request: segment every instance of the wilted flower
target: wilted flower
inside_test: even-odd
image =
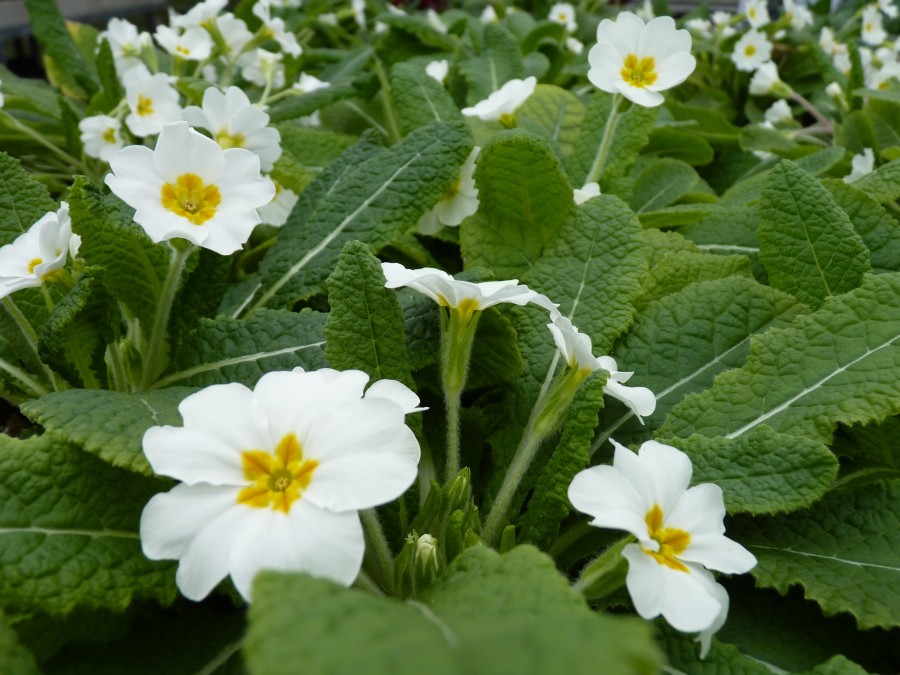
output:
[[[655,18],[646,24],[635,14],[623,11],[614,22],[608,19],[601,21],[597,29],[597,44],[590,49],[588,56],[589,65],[588,79],[600,89],[609,93],[620,93],[633,102],[646,107],[660,106],[664,99],[660,92],[682,83],[694,70],[697,61],[691,54],[691,37],[687,30],[675,28],[674,20],[667,16]]]
[[[499,121],[510,127],[514,124],[514,117],[517,110],[534,92],[537,82],[533,75],[523,80],[514,79],[507,82],[485,99],[470,107],[463,108],[462,113],[467,116],[473,116],[485,121]]]
[[[472,150],[460,170],[460,174],[456,180],[440,198],[433,208],[422,215],[418,222],[418,229],[425,234],[434,234],[445,226],[456,227],[460,225],[465,218],[476,213],[479,205],[478,192],[473,176],[475,168],[475,162],[480,149],[477,145]]]
[[[274,184],[260,175],[259,158],[248,150],[237,148],[222,150],[216,142],[189,128],[185,121],[165,126],[153,151],[141,145],[122,148],[110,162],[112,173],[106,176],[106,183],[115,194],[136,210],[134,218],[154,242],[180,237],[221,254],[226,255],[240,249],[260,220],[256,209],[270,203],[275,192]]]
[[[755,30],[749,30],[735,43],[732,55],[732,59],[737,69],[746,72],[752,72],[770,60],[773,47],[764,34]]]
[[[214,385],[185,398],[178,407],[185,426],[150,427],[143,439],[144,452],[155,472],[183,482],[167,493],[155,495],[143,510],[140,527],[142,548],[149,559],[178,559],[177,585],[186,598],[202,600],[224,578],[230,575],[238,591],[249,601],[253,577],[262,569],[304,572],[349,586],[360,572],[366,542],[357,512],[397,499],[415,479],[421,449],[403,417],[419,403],[416,395],[398,382],[383,380],[363,391],[369,376],[360,371],[321,370],[308,373],[299,368],[291,372],[269,372],[251,390],[238,383]]]
[[[627,544],[622,554],[628,561],[626,585],[638,615],[648,620],[661,615],[676,629],[685,632],[710,631],[720,621],[723,610],[727,612],[722,589],[708,570],[712,569],[731,574],[745,573],[755,566],[756,558],[739,544],[725,537],[723,519],[726,513],[721,489],[710,482],[689,488],[692,472],[691,460],[678,449],[653,441],[644,442],[637,454],[614,441],[615,452],[613,466],[594,466],[577,474],[569,487],[568,496],[575,508],[593,517],[590,525],[628,531],[638,542]]]
[[[80,138],[86,154],[91,157],[100,159],[108,162],[124,144],[121,134],[121,124],[118,119],[105,115],[95,115],[83,119],[79,122]]]

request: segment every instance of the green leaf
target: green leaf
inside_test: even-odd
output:
[[[60,206],[52,200],[45,186],[33,180],[21,166],[19,160],[0,150],[0,245],[9,244],[21,234],[27,231],[37,220],[48,212],[57,210]]]
[[[380,22],[414,36],[424,44],[445,51],[455,51],[457,43],[453,36],[436,29],[428,23],[423,15],[400,15],[389,13],[384,13],[377,18]]]
[[[482,388],[512,381],[521,375],[523,370],[522,357],[517,345],[517,333],[510,320],[496,307],[490,307],[483,311],[479,320],[472,351],[469,372],[465,386],[467,390]],[[434,353],[440,337],[436,335],[428,348]]]
[[[742,149],[749,152],[756,151],[771,152],[781,154],[788,154],[799,146],[792,138],[783,131],[758,125],[749,125],[742,129],[740,135],[740,144]]]
[[[799,300],[817,309],[827,297],[841,294],[858,287],[864,274],[870,271],[869,253],[846,214],[842,211],[822,184],[790,161],[784,160],[770,172],[763,191],[758,236],[760,243],[760,261],[766,269],[771,285],[794,295]]]
[[[861,110],[855,110],[845,115],[837,131],[836,144],[845,147],[850,153],[857,154],[863,153],[865,148],[876,148],[876,143],[873,125],[870,117]]]
[[[484,48],[480,55],[459,62],[457,66],[468,86],[466,101],[470,106],[485,99],[509,80],[523,78],[525,74],[522,56],[516,38],[502,26],[489,24],[484,27]]]
[[[695,170],[689,165],[679,160],[666,158],[653,162],[636,177],[630,204],[636,213],[651,212],[670,205],[688,193],[700,180]]]
[[[900,160],[895,160],[883,165],[871,173],[854,182],[853,186],[861,191],[874,200],[881,204],[897,200],[900,196]]]
[[[705,659],[699,659],[700,646],[695,636],[681,633],[667,626],[660,626],[658,642],[668,658],[670,668],[677,673],[689,673],[693,675],[772,675],[773,671],[769,669],[765,663],[744,654],[736,647],[713,639],[711,648]]]
[[[358,93],[356,88],[350,84],[332,84],[328,87],[319,89],[302,95],[289,97],[273,104],[268,111],[271,124],[287,121],[310,115],[317,110],[333,103],[355,97]]]
[[[330,163],[355,142],[353,137],[316,128],[310,128],[290,122],[284,122],[276,125],[281,135],[282,154],[275,164],[272,174],[280,183],[299,194]]]
[[[607,192],[613,179],[626,173],[648,141],[649,135],[657,119],[658,109],[635,105],[623,113],[612,116],[613,96],[604,92],[595,92],[590,99],[582,128],[566,166],[574,184],[579,186],[585,183],[606,139],[607,153],[598,174],[601,190]]]
[[[534,92],[517,111],[517,123],[519,127],[542,137],[551,142],[558,157],[563,161],[572,153],[585,115],[585,107],[574,94],[562,88],[545,84],[538,84]]]
[[[0,566],[0,593],[7,608],[63,616],[77,607],[125,610],[133,601],[154,599],[166,605],[175,599],[173,564],[148,561],[141,550],[138,532],[140,514],[148,499],[163,486],[161,482],[121,471],[47,434],[24,441],[0,436]]]
[[[900,412],[900,273],[868,276],[861,287],[842,296],[827,299],[822,308],[814,313],[798,317],[790,327],[768,331],[752,340],[750,355],[744,367],[721,374],[711,389],[701,394],[690,395],[672,410],[659,436],[684,438],[693,434],[737,438],[763,422],[778,431],[830,443],[833,430],[838,423],[861,424],[882,420]]]
[[[330,311],[325,327],[326,338],[325,355],[332,366],[340,370],[359,369],[369,374],[372,380],[391,379],[413,386],[406,346],[403,317],[395,292],[384,287],[386,282],[379,262],[364,243],[351,241],[345,244],[334,271],[326,281]]]
[[[791,511],[808,506],[821,498],[837,475],[838,461],[825,445],[805,438],[777,433],[763,424],[745,435],[733,440],[695,435],[685,439],[662,439],[688,454],[694,466],[693,483],[713,482],[722,488],[728,513],[746,512],[756,515]]]
[[[266,306],[289,306],[320,291],[324,280],[333,268],[343,244],[350,240],[361,240],[377,250],[414,224],[457,177],[459,169],[471,149],[469,134],[460,126],[435,123],[414,132],[394,146],[355,166],[345,166],[346,172],[333,179],[332,189],[324,194],[318,191],[305,204],[313,203],[312,212],[302,212],[299,204],[262,263],[252,296],[245,299],[249,313]]]
[[[140,227],[134,223],[122,202],[112,196],[106,196],[85,178],[77,177],[68,198],[74,232],[82,237],[79,254],[89,265],[104,268],[102,279],[110,293],[129,308],[145,328],[149,329],[152,324],[158,297],[169,265],[169,251],[166,246],[153,244]]]
[[[875,273],[881,273],[900,270],[900,223],[885,210],[878,202],[867,195],[857,187],[835,179],[826,179],[823,183],[839,206],[848,216],[854,228],[862,239],[870,253],[872,268]]]
[[[670,98],[665,102],[665,106],[676,121],[684,123],[679,125],[679,129],[696,135],[713,144],[725,144],[738,142],[741,129],[729,122],[721,111],[711,108],[693,106],[680,103]]]
[[[47,57],[58,67],[54,71],[63,76],[63,80],[57,83],[67,95],[83,98],[93,95],[99,88],[94,74],[84,60],[66,27],[65,19],[53,0],[26,0],[25,5],[28,10],[32,32],[44,48]]]
[[[0,80],[5,98],[4,109],[24,110],[37,115],[37,118],[46,121],[58,120],[60,113],[58,99],[58,91],[44,79],[18,77],[3,65],[0,63]]]
[[[308,310],[297,313],[281,310],[262,309],[246,319],[235,319],[221,316],[215,319],[201,319],[195,330],[187,335],[173,357],[169,370],[154,386],[161,394],[170,385],[201,387],[222,383],[238,382],[252,388],[266,372],[292,369],[299,366],[311,370],[328,366],[324,354],[325,334],[324,330],[326,315]]]
[[[479,192],[479,213],[477,218],[467,219],[460,227],[461,249],[467,267],[489,267],[500,278],[518,278],[534,264],[568,219],[574,205],[572,188],[549,142],[530,133],[518,130],[499,132],[479,155],[474,176]]]
[[[142,439],[145,432],[151,426],[183,424],[177,405],[196,389],[184,387],[173,387],[166,389],[136,394],[110,391],[74,389],[49,394],[22,406],[23,413],[46,429],[47,435],[61,437],[114,466],[149,475],[154,474],[142,451]]]
[[[8,626],[1,610],[0,612],[0,671],[12,675],[40,675],[40,671],[33,656],[20,642],[14,630]]]
[[[296,664],[302,662],[304,673],[390,672],[399,675],[426,672],[453,675],[477,675],[504,672],[526,675],[552,672],[595,673],[599,662],[609,675],[654,673],[659,659],[645,624],[593,614],[547,558],[531,547],[518,547],[503,556],[479,546],[462,553],[418,601],[404,603],[342,588],[325,580],[305,576],[265,572],[257,576],[245,654],[250,672],[276,675],[296,672]]]
[[[108,40],[103,39],[98,43],[96,62],[95,61],[101,87],[91,100],[89,110],[90,114],[107,113],[114,109],[125,96],[125,92],[116,72],[114,58]]]
[[[546,551],[558,534],[560,522],[569,514],[571,507],[567,494],[568,488],[576,474],[590,464],[590,447],[599,412],[603,408],[605,377],[594,375],[583,384],[566,414],[561,437],[549,459],[540,472],[521,527],[520,541],[533,543]]]
[[[652,302],[679,291],[696,282],[722,279],[732,276],[752,277],[750,261],[745,255],[717,255],[694,251],[678,251],[665,255],[651,266],[650,271],[644,281],[641,293],[635,301],[635,307],[640,311],[644,309]]]
[[[405,135],[415,129],[429,124],[434,121],[451,122],[463,122],[464,118],[448,92],[443,85],[426,73],[422,66],[411,63],[398,63],[392,68],[390,76],[390,94],[397,117],[401,132]]]
[[[865,110],[872,122],[876,147],[883,156],[885,150],[900,143],[900,121],[898,121],[898,112],[900,112],[900,101],[870,100],[866,103]]]
[[[801,584],[806,598],[818,602],[826,616],[848,611],[855,617],[860,628],[900,626],[900,567],[896,554],[900,541],[900,480],[864,484],[856,489],[834,490],[809,510],[765,519],[738,518],[733,523],[729,532],[757,557],[759,565],[751,572],[760,586],[774,588],[784,595],[793,584]]]
[[[651,130],[648,142],[641,154],[648,155],[658,155],[684,161],[693,166],[702,166],[711,163],[714,157],[714,151],[709,142],[702,138],[674,127],[658,127]]]

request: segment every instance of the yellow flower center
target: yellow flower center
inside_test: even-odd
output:
[[[235,148],[243,148],[247,138],[242,134],[233,134],[225,127],[216,132],[215,139],[222,149]]]
[[[751,57],[756,53],[756,49],[755,45],[750,44],[745,47],[745,54],[747,57]]]
[[[180,46],[176,46],[175,51],[182,55],[189,56],[191,52],[190,51],[190,50],[184,47],[179,45]]]
[[[186,173],[178,177],[174,185],[170,183],[164,184],[161,190],[161,200],[164,207],[176,214],[186,218],[194,225],[200,225],[210,219],[216,214],[216,210],[221,201],[221,195],[216,185],[206,185],[200,177],[192,173]]]
[[[153,106],[153,100],[140,94],[138,101],[136,112],[140,116],[145,116],[153,114],[154,111]]]
[[[688,532],[675,528],[665,528],[663,511],[657,503],[645,514],[645,521],[648,527],[649,536],[659,544],[659,551],[652,551],[642,547],[642,550],[653,558],[660,564],[682,572],[689,572],[689,568],[676,557],[683,552],[690,543],[691,538]]]
[[[655,59],[652,57],[647,57],[640,59],[634,54],[630,54],[625,57],[624,66],[621,70],[621,76],[626,83],[639,88],[643,88],[654,83],[658,79],[658,75],[655,71]]]
[[[753,19],[755,19],[757,14],[755,7],[753,7],[748,10],[747,15],[748,13],[748,18]]]
[[[29,262],[28,269],[29,273],[34,273],[34,269],[39,265],[43,263],[43,258],[34,258]]]
[[[873,29],[873,25],[870,21],[865,24],[865,29],[864,29],[866,33],[871,33]]]
[[[309,486],[318,461],[304,458],[302,448],[295,434],[289,433],[280,440],[275,449],[274,455],[268,451],[250,450],[242,453],[244,477],[253,483],[239,492],[236,502],[256,508],[271,508],[287,514],[294,502],[300,499],[304,490]]]
[[[115,129],[110,127],[103,133],[102,138],[104,141],[110,144],[115,144],[116,142],[115,133]]]

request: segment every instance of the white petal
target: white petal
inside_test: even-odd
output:
[[[228,255],[241,249],[243,245],[249,238],[255,226],[261,222],[257,209],[247,202],[239,199],[224,199],[217,208],[215,216],[200,226],[194,226],[197,230],[205,230],[206,236],[200,243],[203,247],[214,251],[222,255]]]
[[[648,539],[648,533],[645,517],[647,510],[645,502],[617,468],[609,466],[594,466],[579,472],[573,479],[568,489],[568,498],[576,509],[593,517],[592,525],[628,531],[645,543]]]
[[[382,379],[375,382],[365,391],[365,399],[382,398],[392,401],[400,407],[405,414],[426,410],[427,408],[418,407],[420,402],[418,395],[405,385],[397,380],[387,379]]]
[[[269,203],[275,197],[275,187],[270,179],[262,177],[260,173],[260,161],[258,156],[248,150],[237,148],[233,148],[224,151],[224,166],[222,174],[218,177],[217,184],[225,199],[238,199],[246,202],[254,208],[259,208]]]
[[[661,94],[646,88],[635,87],[625,83],[623,80],[615,84],[619,93],[620,93],[633,102],[644,107],[657,107],[663,103],[664,98]]]
[[[196,174],[206,183],[216,183],[225,169],[225,161],[222,149],[215,142],[189,127],[187,122],[182,121],[172,124],[166,124],[162,129],[153,154],[154,162],[160,174],[166,181],[174,183],[179,176],[188,173]]]
[[[139,202],[149,199],[160,200],[160,191],[165,181],[159,173],[153,160],[153,151],[143,146],[134,145],[125,147],[118,151],[109,162],[112,172],[106,175],[105,181],[113,193],[129,205],[136,209]]]
[[[590,67],[588,74],[589,80],[600,89],[609,93],[617,93],[616,83],[622,81],[621,71],[624,64],[624,56],[612,45],[608,43],[598,43],[590,49],[588,56]]]
[[[661,91],[675,86],[685,81],[695,69],[696,65],[696,60],[694,56],[687,52],[678,52],[667,57],[658,63],[656,69],[659,78],[652,84],[647,87],[653,91]]]
[[[642,32],[639,39],[638,55],[642,58],[649,56],[653,56],[657,63],[673,54],[680,52],[690,53],[692,38],[687,30],[676,30],[674,20],[668,16],[661,16],[653,19],[648,23]]]
[[[609,395],[623,402],[639,419],[646,416],[652,415],[656,407],[656,398],[652,391],[645,387],[628,387],[610,378],[604,387],[604,392]]]
[[[662,508],[667,525],[669,515],[684,495],[692,475],[692,464],[687,455],[676,448],[652,440],[643,443],[638,453],[643,473],[655,502]]]
[[[229,559],[232,554],[233,541],[238,533],[252,527],[250,520],[255,510],[236,503],[233,506],[210,521],[201,528],[189,545],[187,551],[180,559],[176,576],[176,582],[183,595],[189,599],[199,601],[206,597],[229,572]]]
[[[629,54],[637,52],[639,38],[645,26],[644,21],[634,14],[629,12],[622,12],[617,17],[615,22],[608,19],[601,21],[597,29],[597,43],[609,43],[616,49],[623,58]]]
[[[269,433],[267,421],[264,410],[247,387],[237,382],[211,386],[187,397],[180,403],[178,408],[184,420],[184,425],[219,440],[227,446],[241,450],[267,449],[275,446]]]
[[[237,533],[229,563],[230,572],[236,588],[248,601],[251,596],[253,578],[262,569],[303,572],[349,586],[356,578],[361,568],[365,547],[363,530],[356,512],[336,514],[320,509],[302,498],[295,502],[288,515],[268,509],[254,509],[252,527],[243,528]]]

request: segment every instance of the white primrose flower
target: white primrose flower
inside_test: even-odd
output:
[[[437,31],[445,34],[448,33],[448,28],[441,19],[439,14],[433,9],[429,8],[426,13],[426,20],[431,27]]]
[[[118,119],[105,115],[95,115],[83,119],[79,122],[80,138],[86,154],[91,157],[100,159],[107,162],[124,144],[121,134],[121,124]]]
[[[861,38],[863,42],[873,46],[880,46],[887,38],[887,34],[883,27],[883,23],[881,14],[877,5],[867,5],[862,12],[862,23]]]
[[[752,72],[770,60],[773,47],[772,43],[768,40],[765,34],[751,29],[740,38],[735,44],[731,58],[738,70],[746,72]]]
[[[795,30],[800,30],[813,24],[814,20],[812,13],[805,5],[795,0],[784,0],[783,5],[785,15],[789,17],[791,27]]]
[[[834,57],[840,54],[846,55],[848,51],[847,46],[835,40],[833,30],[826,26],[821,28],[818,42],[820,47],[830,56]]]
[[[153,426],[144,434],[143,450],[155,472],[183,481],[169,492],[154,496],[143,510],[140,526],[142,549],[149,559],[178,559],[176,582],[183,595],[192,600],[204,599],[227,575],[244,598],[250,600],[253,577],[261,570],[301,571],[349,586],[359,574],[366,544],[358,512],[398,498],[415,479],[420,453],[419,444],[404,418],[418,403],[418,397],[398,381],[380,380],[363,392],[369,376],[357,369],[341,372],[329,369],[307,372],[299,368],[289,372],[270,372],[262,376],[253,390],[237,383],[210,386],[184,399],[178,406],[185,426]]]
[[[897,18],[900,14],[894,0],[878,0],[878,8],[889,18]]]
[[[106,38],[113,55],[117,73],[121,77],[134,66],[142,64],[141,55],[144,48],[153,44],[149,33],[139,31],[137,26],[126,20],[112,17],[108,22],[106,31],[102,32],[100,38]]]
[[[685,22],[685,27],[691,32],[705,38],[710,38],[712,35],[712,24],[709,20],[702,18],[694,18]]]
[[[730,25],[733,15],[726,11],[716,11],[712,13],[711,18],[712,23],[718,28],[722,28]]]
[[[295,192],[283,186],[277,181],[270,177],[275,187],[275,195],[271,202],[259,208],[258,212],[262,222],[277,227],[281,227],[285,224],[299,197]]]
[[[207,31],[196,27],[188,29],[180,34],[168,26],[160,25],[155,32],[154,36],[158,44],[171,55],[188,60],[202,61],[208,58],[212,52],[213,44],[212,39]]]
[[[202,102],[202,109],[196,106],[190,106],[184,109],[182,113],[184,119],[193,127],[199,127],[209,130],[215,140],[223,149],[234,148],[244,148],[259,156],[262,171],[270,171],[282,152],[279,131],[269,125],[269,115],[253,105],[245,93],[237,87],[229,87],[224,93],[213,87],[205,89]]]
[[[588,56],[589,65],[588,79],[601,90],[610,93],[620,93],[633,102],[644,107],[656,107],[665,100],[660,93],[685,81],[695,68],[696,60],[691,54],[691,36],[687,30],[675,28],[674,20],[667,16],[655,18],[646,24],[633,13],[621,12],[615,22],[608,19],[601,21],[597,29],[597,44],[590,49]]]
[[[201,27],[205,24],[219,16],[225,8],[228,0],[205,0],[194,5],[189,11],[182,15],[176,14],[170,11],[170,24],[176,28],[184,30]]]
[[[534,304],[550,312],[552,318],[558,315],[557,304],[552,302],[544,295],[530,289],[516,280],[493,281],[479,283],[457,280],[445,272],[435,268],[424,268],[411,270],[398,263],[382,262],[382,269],[386,279],[385,288],[409,287],[427,296],[443,307],[456,308],[463,314],[479,311],[498,304],[507,303],[523,306],[527,304]]]
[[[535,89],[537,81],[533,75],[525,79],[514,79],[507,82],[485,99],[470,107],[462,108],[462,115],[477,117],[484,121],[500,121],[505,124],[511,121],[519,107],[531,96]]]
[[[598,182],[590,182],[583,185],[582,188],[575,188],[573,192],[574,201],[577,206],[601,194],[600,188]]]
[[[433,208],[421,216],[417,224],[420,231],[425,234],[434,234],[445,226],[452,227],[458,227],[465,218],[476,213],[479,205],[478,192],[474,179],[475,161],[481,149],[476,146],[472,150],[460,169],[460,173],[456,180],[440,198]]]
[[[279,53],[274,53],[262,48],[258,48],[242,55],[238,62],[242,67],[241,75],[248,81],[260,87],[264,87],[271,82],[271,86],[276,89],[283,87],[285,83],[284,67],[282,63],[283,55]]]
[[[293,57],[298,57],[302,53],[302,49],[293,33],[289,33],[286,29],[285,23],[283,19],[271,16],[270,6],[268,2],[257,2],[253,7],[252,11],[262,22],[266,29],[267,37],[275,40],[284,52]]]
[[[654,413],[656,405],[656,397],[650,389],[645,387],[626,387],[623,383],[629,380],[634,373],[618,371],[616,361],[610,356],[594,357],[592,349],[592,343],[590,337],[576,329],[568,318],[558,315],[551,323],[547,325],[561,354],[571,369],[586,377],[590,373],[600,369],[607,370],[608,378],[604,389],[604,393],[624,403],[643,425],[643,417]]]
[[[781,80],[778,73],[777,67],[774,62],[768,61],[760,66],[753,75],[749,84],[749,91],[751,95],[758,96],[767,96],[772,95],[782,97],[788,97],[791,93],[791,88]]]
[[[769,123],[773,125],[785,122],[789,122],[794,119],[793,114],[789,105],[785,100],[779,99],[768,108],[764,113],[764,119]]]
[[[572,36],[565,37],[565,45],[567,49],[576,55],[580,55],[584,50],[584,45],[581,41],[576,38]]]
[[[744,13],[750,26],[755,29],[760,28],[770,23],[771,19],[769,14],[766,0],[747,0]]]
[[[214,141],[194,130],[184,121],[164,126],[154,150],[141,146],[126,146],[110,162],[112,171],[105,179],[112,192],[136,210],[134,219],[155,243],[180,237],[226,256],[240,249],[260,220],[257,209],[269,203],[276,192],[271,181],[260,176],[259,157],[248,150],[237,148],[224,150]]]
[[[552,22],[565,26],[567,32],[572,33],[577,30],[577,25],[575,9],[569,2],[555,3],[550,9],[547,18]]]
[[[649,22],[655,18],[655,14],[653,8],[651,0],[643,0],[642,4],[635,11],[636,16],[637,16],[645,22]]]
[[[246,45],[253,39],[253,35],[243,20],[236,17],[231,13],[226,13],[216,19],[216,26],[223,38],[228,55],[235,55],[241,53]]]
[[[489,4],[484,8],[479,18],[480,21],[485,24],[498,22],[499,18],[495,9],[493,5]]]
[[[181,121],[181,110],[178,92],[169,84],[169,76],[163,73],[151,74],[147,68],[141,64],[130,69],[123,77],[126,99],[131,113],[125,117],[125,122],[131,132],[137,136],[143,137],[159,134],[165,124]]]
[[[866,81],[866,86],[871,89],[887,89],[892,79],[900,82],[900,63],[892,62],[885,63],[882,67],[867,74]]]
[[[26,231],[9,244],[0,247],[0,298],[5,297],[21,289],[41,286],[43,282],[51,278],[56,271],[64,267],[69,253],[74,259],[81,239],[72,232],[67,202],[62,202],[59,210],[47,212]]]
[[[449,64],[448,60],[444,59],[442,60],[438,60],[428,63],[425,69],[426,74],[438,81],[439,83],[443,84],[449,71]]]
[[[851,173],[843,178],[844,183],[852,183],[873,172],[875,158],[872,148],[864,148],[863,154],[854,155],[851,161]]]
[[[355,20],[359,28],[362,30],[366,30],[366,20],[365,11],[366,9],[365,0],[351,0],[351,5]]]
[[[292,88],[305,94],[321,89],[331,87],[330,82],[320,80],[314,76],[304,73],[300,73],[298,81],[293,84]]]
[[[568,496],[575,508],[593,517],[590,525],[627,531],[637,538],[637,543],[628,544],[621,553],[628,561],[626,585],[637,613],[646,620],[662,615],[670,625],[682,632],[707,631],[718,622],[724,606],[723,593],[709,569],[731,574],[746,573],[756,565],[756,558],[741,545],[726,537],[723,519],[726,513],[721,488],[709,482],[689,488],[692,472],[691,460],[678,449],[653,441],[644,442],[637,454],[614,441],[615,452],[613,466],[593,466],[576,475],[569,487]]]

